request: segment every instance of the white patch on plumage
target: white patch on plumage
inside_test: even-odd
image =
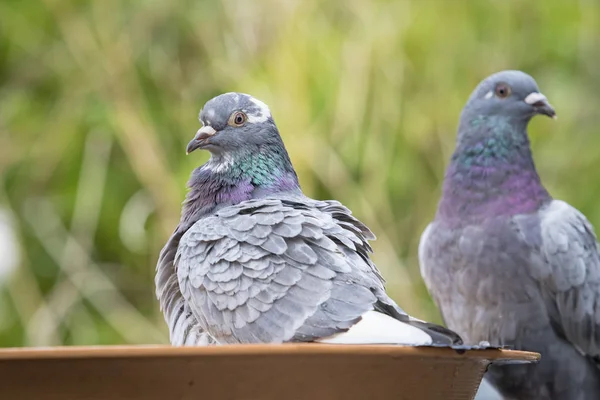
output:
[[[263,102],[251,96],[250,97],[250,101],[258,107],[260,111],[257,113],[249,113],[245,111],[247,115],[249,123],[261,123],[267,121],[271,117],[271,113],[269,107]]]
[[[232,156],[228,153],[224,153],[216,157],[212,155],[208,162],[202,167],[216,173],[222,172],[228,169],[232,166],[234,161]]]
[[[486,99],[488,99],[492,98],[493,94],[494,94],[493,91],[489,91],[484,97]]]
[[[347,331],[325,338],[316,341],[320,343],[335,344],[397,344],[415,346],[422,346],[431,345],[433,341],[431,337],[427,333],[420,329],[400,321],[389,316],[376,311],[371,310],[364,314],[361,320]]]
[[[206,122],[209,126],[210,124],[209,118],[210,119],[214,119],[215,115],[215,110],[211,108],[212,109],[207,110],[206,113]]]
[[[543,229],[545,224],[548,226],[556,226],[560,224],[565,220],[574,217],[579,217],[585,220],[585,217],[576,209],[567,203],[561,200],[553,200],[545,207],[541,209],[539,213]]]
[[[422,276],[425,277],[426,273],[426,269],[424,265],[425,255],[425,246],[428,238],[431,233],[432,225],[433,224],[429,224],[423,232],[421,236],[418,248],[418,256],[420,267],[420,271]]]
[[[19,245],[19,241],[15,229],[15,221],[13,215],[7,210],[0,208],[0,286],[6,283],[6,282],[17,269],[21,260],[21,255]]]

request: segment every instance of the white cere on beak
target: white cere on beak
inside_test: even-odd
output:
[[[532,105],[539,102],[546,102],[547,100],[546,96],[538,92],[531,92],[524,100],[526,104]]]
[[[250,101],[255,105],[256,105],[259,110],[256,112],[250,113],[246,112],[248,118],[248,122],[253,123],[260,123],[265,122],[271,117],[271,113],[269,107],[263,102],[253,97],[250,97]]]
[[[489,99],[492,98],[494,93],[492,92],[494,91],[489,91],[484,97],[485,99]]]
[[[206,125],[202,127],[197,131],[197,135],[199,135],[203,134],[208,136],[212,136],[216,134],[216,130],[212,127],[210,125]],[[208,120],[207,123],[209,123]]]

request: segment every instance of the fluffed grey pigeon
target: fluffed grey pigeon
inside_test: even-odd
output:
[[[162,251],[157,265],[156,286],[158,298],[170,331],[171,342],[175,345],[302,342],[313,341],[328,343],[395,343],[413,345],[461,345],[461,339],[448,329],[409,317],[385,292],[383,279],[369,257],[371,249],[367,241],[375,238],[370,230],[337,201],[316,201],[305,196],[299,187],[298,179],[267,105],[247,94],[227,93],[208,101],[199,116],[202,126],[187,147],[187,153],[203,148],[211,153],[211,159],[192,173],[180,223]]]
[[[421,273],[448,327],[461,335],[467,344],[488,341],[492,345],[512,347],[541,353],[542,359],[538,365],[492,366],[487,376],[503,395],[512,399],[554,399],[577,400],[600,399],[600,371],[595,364],[600,353],[600,260],[597,241],[592,226],[581,213],[567,203],[552,198],[542,184],[534,165],[526,128],[531,118],[539,114],[555,118],[555,112],[531,76],[519,71],[505,71],[490,76],[477,86],[463,110],[459,124],[456,148],[445,174],[442,197],[435,218],[422,235],[419,250]]]

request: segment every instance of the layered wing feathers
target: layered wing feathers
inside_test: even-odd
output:
[[[373,310],[390,315],[398,320],[430,333],[436,339],[429,342],[459,343],[460,339],[454,334],[439,327],[432,329],[428,324],[409,318],[385,293],[383,279],[369,257],[371,249],[367,241],[375,238],[367,227],[351,215],[349,210],[336,201],[316,201],[306,198],[296,199],[258,199],[223,208],[212,215],[201,219],[181,236],[175,260],[179,288],[200,327],[211,334],[220,343],[278,343],[288,341],[313,341],[344,332],[359,322],[366,313]]]

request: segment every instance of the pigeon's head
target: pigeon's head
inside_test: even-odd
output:
[[[471,95],[463,112],[471,116],[502,116],[512,119],[529,121],[533,116],[540,114],[556,118],[555,111],[546,98],[540,91],[534,79],[523,71],[508,70],[491,75],[480,83]]]
[[[263,145],[281,143],[281,139],[268,107],[265,103],[247,94],[231,92],[220,95],[208,101],[200,112],[199,119],[203,126],[198,131],[187,147],[187,154],[197,149],[205,149],[214,154],[232,154],[238,151],[252,150]]]

